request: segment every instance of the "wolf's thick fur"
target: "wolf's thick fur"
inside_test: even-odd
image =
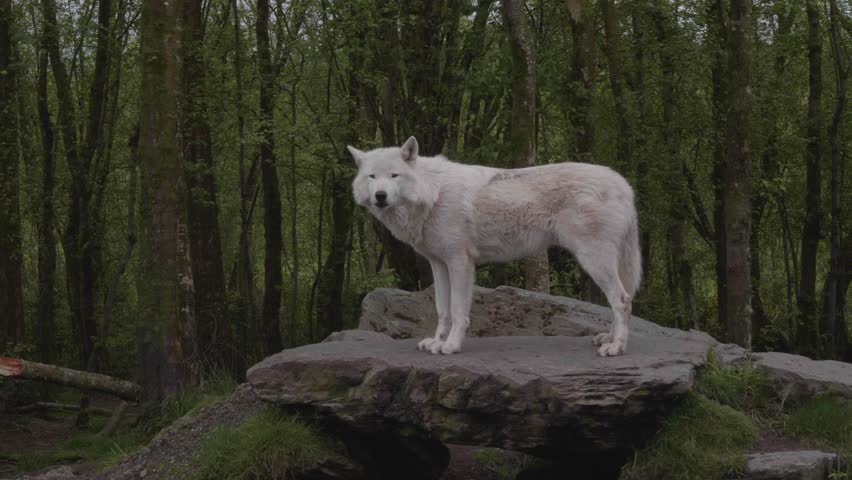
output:
[[[434,353],[452,354],[460,351],[467,330],[477,263],[504,262],[538,253],[550,246],[558,245],[571,251],[585,270],[603,291],[615,315],[610,333],[598,334],[593,340],[601,356],[621,355],[626,350],[631,303],[641,281],[641,264],[637,218],[632,189],[624,178],[607,167],[581,163],[563,163],[516,169],[502,169],[454,163],[442,156],[420,157],[416,139],[412,136],[402,147],[382,148],[366,152],[348,146],[360,170],[353,183],[354,198],[389,229],[398,239],[410,245],[429,260],[433,272],[438,325],[435,335],[420,342],[417,348]]]

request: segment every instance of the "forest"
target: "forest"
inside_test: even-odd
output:
[[[354,204],[350,185],[357,169],[346,149],[401,145],[412,134],[419,140],[421,156],[443,154],[456,161],[504,168],[572,161],[609,165],[629,180],[637,195],[645,276],[632,313],[665,326],[706,331],[717,338],[756,350],[793,352],[824,359],[852,359],[847,311],[852,270],[852,179],[849,174],[852,126],[847,90],[852,56],[852,5],[845,0],[0,0],[0,354],[136,380],[156,400],[219,370],[240,378],[248,366],[281,349],[320,341],[330,333],[357,325],[362,297],[379,286],[421,291],[432,283],[428,264]],[[607,304],[568,252],[553,249],[537,259],[477,269],[478,286],[512,285]]]

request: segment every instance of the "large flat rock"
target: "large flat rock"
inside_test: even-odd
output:
[[[683,339],[639,336],[632,338],[629,355],[607,358],[598,357],[589,337],[497,337],[468,339],[461,355],[437,356],[415,350],[417,340],[388,340],[380,337],[355,335],[356,339],[319,343],[281,352],[250,368],[247,377],[255,392],[262,400],[341,422],[356,430],[389,432],[396,435],[432,438],[442,442],[500,447],[554,457],[570,454],[613,452],[625,453],[651,436],[669,412],[672,404],[692,387],[696,368],[706,360],[707,344]]]
[[[778,387],[780,396],[790,401],[798,401],[815,395],[836,396],[852,400],[852,364],[843,362],[827,360],[817,361],[802,356],[777,352],[753,353],[755,364],[764,369],[770,378]]]
[[[745,480],[823,480],[828,479],[833,466],[837,461],[837,455],[818,451],[808,450],[804,451],[785,451],[753,454],[749,456],[744,477]]]

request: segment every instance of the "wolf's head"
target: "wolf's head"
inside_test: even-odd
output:
[[[358,173],[353,183],[353,193],[355,201],[360,205],[368,208],[371,213],[379,215],[386,209],[392,208],[404,203],[419,203],[423,201],[419,193],[422,189],[415,169],[418,156],[418,142],[412,135],[401,147],[380,148],[365,152],[351,146],[347,147],[358,167]]]

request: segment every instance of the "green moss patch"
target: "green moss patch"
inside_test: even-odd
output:
[[[289,479],[299,472],[306,470],[325,460],[336,457],[335,448],[320,436],[314,429],[297,419],[283,415],[273,410],[266,410],[236,428],[219,430],[205,443],[197,458],[198,470],[194,480],[213,480],[224,479],[243,480],[266,479],[270,480]]]
[[[634,460],[624,468],[622,479],[648,479],[709,480],[729,478],[742,472],[746,463],[746,454],[757,437],[757,430],[750,418],[728,406],[722,405],[700,394],[691,392],[667,420],[661,430],[648,446],[636,452]]]

